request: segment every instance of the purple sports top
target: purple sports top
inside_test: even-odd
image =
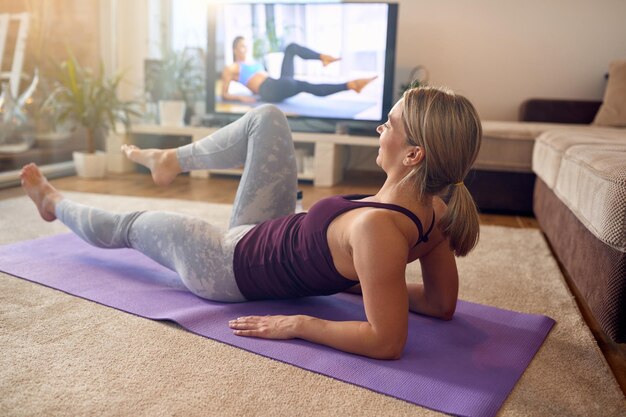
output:
[[[345,278],[335,268],[327,240],[327,230],[331,222],[339,215],[350,210],[363,207],[374,207],[392,210],[405,214],[417,225],[419,238],[416,244],[427,241],[434,224],[435,212],[428,232],[424,233],[422,223],[415,214],[403,207],[392,204],[364,201],[355,201],[369,196],[365,195],[346,195],[326,198],[319,201],[306,213],[300,213],[266,221],[255,226],[236,244],[233,265],[236,283],[243,296],[248,300],[293,298],[320,295],[329,295],[343,291],[359,283]]]

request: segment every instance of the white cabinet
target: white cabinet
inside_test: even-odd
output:
[[[342,180],[344,168],[344,152],[346,146],[378,147],[378,138],[325,133],[293,132],[293,139],[296,146],[300,143],[313,144],[313,169],[312,173],[307,172],[299,174],[299,180],[311,180],[317,186],[333,186]],[[134,163],[129,162],[119,150],[122,143],[133,143],[132,134],[139,134],[189,136],[193,142],[199,140],[214,132],[217,128],[199,127],[171,127],[155,125],[133,125],[130,134],[118,133],[124,130],[119,128],[117,133],[111,132],[107,140],[108,167],[109,171],[117,173],[132,172]],[[217,170],[195,171],[191,173],[191,177],[208,178],[211,173],[240,175],[242,170]]]

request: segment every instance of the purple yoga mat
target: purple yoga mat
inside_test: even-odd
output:
[[[174,321],[191,332],[271,358],[419,405],[450,414],[469,416],[492,416],[496,414],[554,325],[554,321],[546,316],[519,313],[459,300],[455,318],[448,322],[410,314],[408,340],[402,358],[396,361],[375,360],[342,352],[300,340],[274,341],[234,336],[227,323],[231,319],[245,315],[288,314],[307,314],[333,320],[365,320],[361,297],[349,294],[281,301],[267,301],[232,304],[215,303],[197,297],[186,291],[179,282],[177,275],[137,252],[128,249],[106,250],[91,247],[70,233],[0,247],[0,270],[10,274],[90,300],[150,319]]]

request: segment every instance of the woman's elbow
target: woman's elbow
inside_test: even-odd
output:
[[[454,316],[454,311],[449,311],[442,313],[439,318],[442,320],[447,321],[451,321]]]
[[[454,316],[456,307],[456,303],[453,304],[449,306],[443,306],[438,313],[437,316],[440,319],[446,321],[452,320],[453,316]]]
[[[382,349],[376,351],[372,354],[368,356],[374,359],[385,360],[397,360],[401,358],[404,349],[403,345],[402,348],[396,347],[390,347]]]
[[[388,341],[381,343],[372,356],[376,359],[389,360],[397,360],[401,358],[406,342],[406,337],[401,340],[393,341]]]
[[[404,344],[403,346],[395,348],[389,350],[384,358],[386,360],[399,360],[402,356],[404,349]]]

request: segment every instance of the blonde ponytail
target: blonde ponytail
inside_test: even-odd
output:
[[[448,238],[450,245],[456,256],[465,256],[475,247],[479,239],[479,221],[478,212],[474,200],[464,184],[453,184],[447,209],[444,215],[440,221],[439,226],[443,233]]]
[[[416,188],[420,199],[427,195],[440,195],[452,185],[447,211],[438,225],[443,234],[448,238],[450,245],[456,256],[466,256],[476,245],[479,238],[479,224],[477,208],[471,195],[462,182],[476,159],[481,143],[482,129],[479,117],[473,105],[464,97],[445,88],[429,87],[419,87],[405,91],[403,98],[403,121],[407,136],[407,143],[413,146],[420,146],[424,151],[424,161],[415,168],[405,179],[412,182]]]

